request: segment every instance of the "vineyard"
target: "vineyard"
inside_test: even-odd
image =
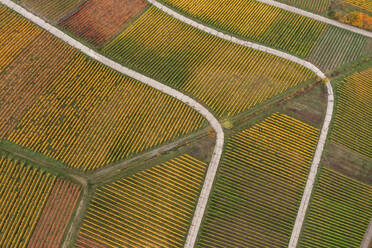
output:
[[[80,194],[79,186],[58,178],[55,182],[48,199],[38,221],[28,244],[28,247],[59,247],[68,223],[72,215]]]
[[[372,115],[370,114],[372,110],[372,68],[371,68],[361,72],[353,74],[337,84],[338,100],[334,121],[334,127],[331,139],[342,145],[368,157],[372,159]]]
[[[4,17],[11,16],[7,23],[2,26],[6,49],[0,48],[0,59],[3,70],[0,76],[0,102],[3,106],[0,110],[1,122],[0,137],[26,148],[63,162],[68,166],[84,170],[91,170],[122,159],[173,139],[190,133],[204,126],[206,122],[197,112],[174,98],[122,75],[91,60],[44,32],[5,9],[1,9]],[[19,38],[19,34],[27,35],[35,41]],[[24,49],[17,51],[18,46]],[[25,56],[15,56],[21,53]],[[36,38],[32,34],[39,34]],[[21,40],[24,44],[18,45]]]
[[[122,29],[124,25],[134,17],[140,13],[143,8],[147,5],[145,0],[90,0],[80,7],[78,11],[66,19],[63,20],[58,24],[62,27],[96,46],[101,45],[115,34]]]
[[[224,156],[217,175],[215,188],[212,194],[203,225],[201,229],[198,247],[287,247],[300,202],[315,148],[317,143],[318,130],[289,116],[276,113],[261,122],[246,130],[240,132],[233,136],[227,143]]]
[[[370,12],[372,12],[372,1],[368,0],[342,0],[347,3],[355,6]]]
[[[281,0],[278,2],[282,2],[291,6],[295,6],[295,7],[303,9],[319,14],[326,14],[330,1],[331,0],[310,0],[312,1],[304,0]]]
[[[178,157],[107,185],[98,188],[93,199],[90,204],[79,233],[75,247],[151,247],[181,247],[185,239],[203,180],[207,165],[188,155],[183,155]]]
[[[325,72],[329,72],[341,65],[351,62],[355,60],[359,57],[371,54],[371,51],[366,51],[363,49],[367,43],[367,38],[363,36],[344,30],[337,28],[333,26],[328,26],[323,33],[307,59],[316,65]]]
[[[309,214],[306,220],[301,239],[298,247],[359,247],[372,216],[372,187],[342,175],[324,167],[320,173],[319,182],[315,191],[313,197],[309,210]]]
[[[21,162],[8,158],[0,154],[0,214],[1,218],[0,229],[0,247],[26,247],[38,219],[41,213],[54,184],[56,177],[48,173],[28,166]]]
[[[152,6],[145,14],[104,48],[104,52],[121,62],[149,75],[149,76],[196,97],[200,101],[207,105],[219,116],[234,116],[270,98],[315,76],[311,71],[299,65],[275,56],[260,52],[225,41],[199,31],[176,20]]]
[[[72,11],[77,7],[83,2],[87,0],[17,0],[21,2],[21,4],[31,8],[37,13],[48,20],[54,23],[56,23],[59,19],[63,17],[67,14]]]
[[[270,6],[253,0],[241,1],[237,0],[233,1],[229,0],[162,0],[188,14],[214,26],[220,29],[227,30],[235,35],[250,39],[294,54],[301,57],[306,57],[313,47],[326,26],[324,23]]]

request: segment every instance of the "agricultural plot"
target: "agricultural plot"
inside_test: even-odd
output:
[[[372,12],[372,1],[368,0],[342,0],[346,3],[350,4],[367,11]]]
[[[362,48],[367,44],[367,38],[357,34],[331,26],[328,26],[321,36],[315,47],[312,50],[308,58],[308,60],[316,65],[325,72],[329,72],[341,65],[347,63],[351,62],[355,60],[359,57],[365,55],[371,54],[372,52]]]
[[[2,27],[5,48],[0,47],[0,60],[3,66],[0,75],[0,118],[0,137],[35,152],[40,153],[60,161],[66,165],[85,171],[95,169],[171,140],[180,136],[186,135],[206,125],[202,116],[188,106],[170,96],[166,95],[127,77],[91,60],[44,32],[5,9],[1,9],[4,23]],[[28,40],[16,38],[13,34],[22,33],[22,30],[33,30],[29,36],[33,39],[24,46],[22,51],[16,50],[20,41],[24,42]],[[6,15],[10,17],[6,23]],[[19,28],[17,23],[23,23]],[[39,35],[33,38],[34,33]]]
[[[146,74],[155,79],[187,93],[211,108],[219,116],[234,116],[274,96],[282,93],[289,88],[294,87],[307,80],[314,80],[315,76],[310,70],[284,59],[228,42],[202,32],[184,24],[167,15],[152,6],[145,14],[116,38],[105,46],[103,51],[107,54],[120,62]]]
[[[159,92],[134,80],[128,78],[80,55],[73,60],[50,84],[48,92],[41,97],[23,117],[8,138],[8,140],[24,147],[61,161],[68,166],[78,168],[85,171],[101,167],[107,164],[127,157],[131,154],[140,152],[170,140],[175,137],[184,135],[196,130],[204,125],[204,119],[194,110],[172,97]]]
[[[22,3],[21,4],[29,8],[30,8],[39,15],[44,18],[53,23],[56,23],[67,14],[71,12],[86,0],[18,0]]]
[[[185,154],[153,167],[138,172],[132,175],[101,187],[97,189],[94,197],[90,204],[82,224],[75,246],[79,248],[114,247],[182,247],[190,224],[203,181],[205,172],[207,168],[207,164]]]
[[[28,244],[28,247],[60,247],[64,233],[72,215],[80,195],[80,186],[71,183],[58,178],[55,182],[44,208],[41,214]]]
[[[39,217],[41,213],[56,179],[56,177],[46,172],[28,166],[21,162],[8,158],[0,154],[0,220],[1,218],[0,228],[1,232],[0,237],[0,247],[26,247]]]
[[[282,2],[291,6],[294,6],[303,9],[319,14],[327,14],[328,7],[330,2],[330,0],[310,0],[312,1],[304,0],[281,0],[278,2]]]
[[[367,157],[372,158],[372,117],[371,113],[372,109],[372,67],[362,72],[353,74],[337,84],[337,95],[338,93],[337,107],[335,112],[334,125],[331,138],[334,141]]]
[[[7,55],[7,52],[0,54],[0,59],[12,59],[11,63],[0,72],[0,138],[6,138],[11,132],[21,118],[40,96],[44,94],[48,87],[50,80],[63,69],[76,53],[54,37],[45,33],[34,39],[31,44],[22,50],[22,56]],[[17,42],[11,42],[11,46],[17,46]],[[16,30],[10,26],[13,24],[9,24],[8,29]],[[12,50],[9,43],[8,49]]]
[[[309,213],[305,221],[303,230],[298,247],[359,247],[372,217],[372,187],[347,177],[327,168],[323,168],[320,174],[319,181],[313,196],[309,209]]]
[[[238,36],[259,42],[269,46],[289,52],[301,57],[306,57],[316,42],[326,26],[324,23],[277,8],[251,0],[244,1],[218,0],[164,0],[162,1],[177,8],[184,12],[209,24],[219,29],[228,31]]]
[[[61,21],[59,25],[64,28],[87,41],[97,46],[101,45],[115,34],[122,29],[125,24],[141,12],[142,10],[148,3],[144,0],[92,0],[85,2],[78,11],[66,19]]]
[[[261,122],[246,130],[240,132],[233,136],[228,142],[225,149],[225,154],[216,177],[215,189],[212,193],[201,230],[197,247],[287,247],[301,199],[317,142],[318,130],[289,116],[276,113]]]

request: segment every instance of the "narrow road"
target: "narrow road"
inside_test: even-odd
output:
[[[368,248],[372,246],[372,219],[371,220],[369,224],[368,228],[365,235],[360,247],[361,248]],[[370,245],[371,243],[371,246],[368,245]]]
[[[314,19],[321,22],[341,28],[367,37],[372,38],[372,32],[365,30],[349,25],[330,19],[310,12],[282,3],[276,1],[270,0],[256,0],[256,1],[276,7],[287,11],[291,12]]]
[[[26,18],[27,19],[44,29],[85,54],[113,69],[137,80],[177,99],[183,102],[193,108],[209,121],[210,124],[216,133],[216,143],[212,157],[206,174],[206,178],[201,191],[201,195],[196,209],[195,216],[201,216],[196,219],[194,218],[191,228],[197,234],[205,208],[206,207],[209,194],[212,188],[214,178],[217,171],[218,165],[221,157],[224,144],[224,132],[222,126],[209,110],[193,99],[174,89],[121,65],[113,61],[98,53],[76,40],[46,22],[20,6],[9,0],[0,0],[0,2]],[[73,236],[68,234],[65,244],[71,243],[69,239]],[[82,200],[79,204],[83,204]],[[71,228],[75,228],[72,224]]]
[[[164,12],[185,23],[210,34],[237,44],[252,48],[253,49],[262,51],[297,63],[313,71],[318,76],[324,80],[327,80],[326,83],[328,95],[328,99],[326,115],[323,124],[319,139],[310,170],[306,184],[301,202],[293,229],[289,245],[288,247],[296,247],[303,224],[314,184],[317,175],[319,164],[327,137],[330,124],[332,118],[334,103],[334,96],[332,87],[330,83],[323,72],[314,65],[307,61],[301,59],[289,54],[270,48],[237,38],[213,29],[190,19],[169,8],[155,0],[146,0]],[[206,194],[201,194],[198,204],[203,204],[203,207],[197,208],[194,215],[191,227],[190,227],[184,248],[190,248],[194,247],[207,202],[210,192]],[[213,181],[214,178],[210,180]]]

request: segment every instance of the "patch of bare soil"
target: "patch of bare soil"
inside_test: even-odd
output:
[[[372,185],[372,161],[367,158],[365,158],[354,152],[336,143],[330,142],[327,147],[325,155],[322,161],[322,164],[327,167],[337,171],[345,175],[358,180],[367,184]]]

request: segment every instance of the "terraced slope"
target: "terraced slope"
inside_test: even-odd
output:
[[[145,0],[90,0],[80,7],[74,14],[60,22],[59,25],[71,32],[96,46],[101,45],[108,40],[120,30],[133,18],[140,13],[147,4]]]
[[[5,48],[0,51],[0,63],[3,67],[0,76],[0,105],[0,137],[30,150],[60,161],[67,166],[77,168],[85,171],[95,169],[171,140],[180,136],[186,135],[206,125],[203,117],[191,108],[174,98],[120,74],[90,59],[1,6],[0,19],[3,23],[2,28]],[[17,37],[23,32],[31,32],[24,40]]]
[[[367,157],[372,158],[372,114],[371,116],[372,108],[372,67],[359,73],[352,74],[337,84],[338,100],[335,114],[333,131],[331,136],[332,140]]]
[[[305,222],[303,232],[300,240],[299,247],[359,247],[372,217],[372,187],[347,177],[327,168],[323,168],[320,174],[319,181],[313,196],[309,210],[309,214]]]
[[[311,80],[315,75],[309,70],[299,65],[275,56],[228,42],[205,33],[188,26],[155,8],[151,7],[146,13],[116,38],[105,46],[103,51],[118,61],[148,75],[153,78],[185,92],[211,108],[219,116],[234,116],[278,94],[307,80]]]
[[[32,233],[45,204],[56,179],[56,177],[46,172],[28,166],[23,163],[4,156],[0,153],[0,203],[1,209],[0,214],[1,218],[0,229],[1,229],[0,242],[0,247],[26,247]]]
[[[187,0],[164,0],[162,1],[190,15],[219,29],[226,30],[236,35],[291,53],[301,57],[306,57],[313,47],[326,26],[324,23],[267,5],[252,0],[242,1],[237,0],[233,1],[229,0]]]
[[[202,162],[186,154],[157,165],[98,188],[85,216],[75,246],[80,248],[87,247],[93,248],[100,247],[181,247],[186,236],[203,181],[207,165]]]
[[[215,189],[212,194],[201,230],[197,247],[287,247],[308,174],[317,142],[318,130],[289,116],[276,113],[258,124],[236,134],[228,142],[225,149],[225,153],[216,178]]]
[[[44,18],[53,23],[57,23],[60,19],[71,12],[86,0],[17,0],[18,3],[18,1],[23,5],[29,8],[30,8],[40,16]]]
[[[311,62],[318,66],[321,70],[325,72],[329,72],[341,65],[347,63],[351,62],[357,59],[358,57],[367,55],[372,53],[372,51],[367,51],[363,48],[367,45],[367,38],[357,34],[331,26],[328,26],[325,30],[320,37],[319,41],[318,41],[307,59]]]

